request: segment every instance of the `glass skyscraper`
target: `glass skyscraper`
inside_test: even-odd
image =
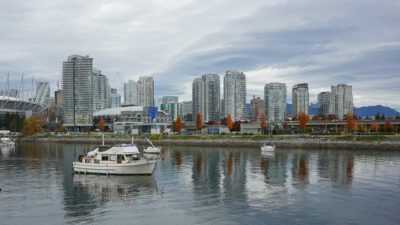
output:
[[[243,72],[235,71],[226,71],[224,78],[224,109],[225,117],[230,113],[234,121],[239,120],[246,120],[246,77]]]
[[[284,121],[286,119],[287,113],[287,88],[285,83],[270,83],[265,85],[264,89],[265,111],[266,117],[269,123],[280,122]]]
[[[293,86],[292,93],[292,111],[293,117],[297,117],[300,112],[307,114],[305,115],[309,115],[309,93],[308,84],[306,83],[300,83],[302,84],[297,84]]]
[[[200,78],[196,78],[193,82],[192,86],[193,114],[193,118],[195,118],[197,113],[201,112],[203,121],[216,121],[220,119],[220,80],[218,74],[204,74]]]

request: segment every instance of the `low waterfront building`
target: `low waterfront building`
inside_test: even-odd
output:
[[[172,123],[172,119],[170,115],[162,110],[158,110],[156,113],[152,113],[152,111],[149,107],[137,106],[130,106],[128,107],[111,108],[99,111],[94,114],[94,126],[97,127],[101,118],[105,119],[105,125],[107,129],[115,133],[122,134],[140,134],[144,133],[159,134],[166,130],[167,126]]]
[[[260,128],[260,124],[258,123],[241,123],[240,133],[245,134],[260,134],[262,133],[262,129]]]

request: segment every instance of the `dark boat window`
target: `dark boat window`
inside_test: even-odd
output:
[[[102,161],[108,161],[108,155],[102,155]]]
[[[125,158],[124,159],[124,155],[120,154],[118,154],[117,157],[117,163],[121,163]]]

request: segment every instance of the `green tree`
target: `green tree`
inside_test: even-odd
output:
[[[3,120],[3,122],[2,126],[7,129],[10,129],[10,124],[12,119],[12,115],[8,112],[7,112]]]
[[[177,132],[177,130],[176,121],[173,121],[171,127],[172,132],[175,132],[173,133]]]

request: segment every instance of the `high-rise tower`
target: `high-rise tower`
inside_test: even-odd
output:
[[[235,71],[226,71],[224,78],[224,112],[226,115],[231,114],[233,120],[246,120],[246,77],[243,72]]]
[[[284,121],[287,115],[287,88],[285,83],[270,83],[265,85],[264,91],[265,99],[264,97],[265,103],[266,117],[269,123],[277,122],[281,122]]]

